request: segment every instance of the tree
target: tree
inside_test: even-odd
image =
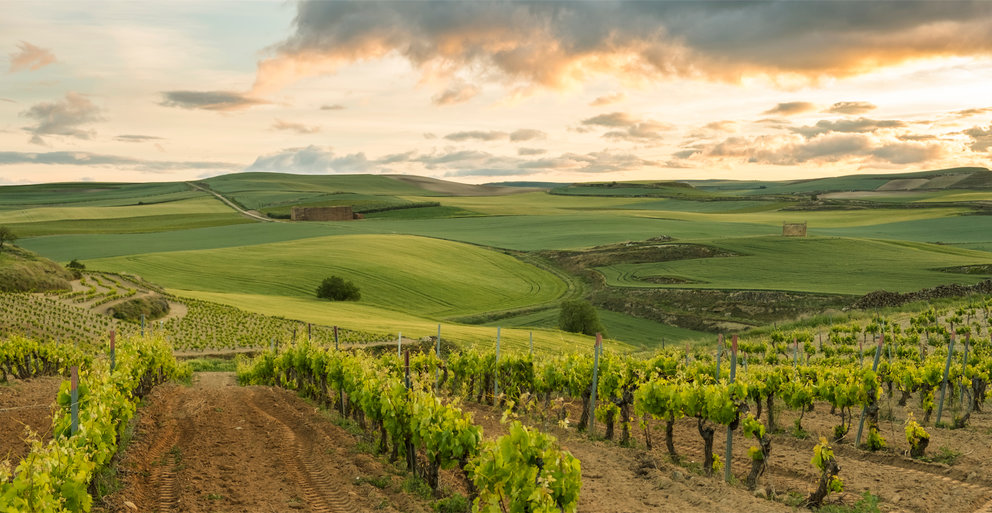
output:
[[[589,302],[582,300],[566,300],[561,303],[561,307],[558,324],[559,328],[565,331],[590,335],[605,331],[599,319],[598,314],[594,307]]]
[[[0,226],[0,250],[2,250],[5,243],[12,243],[18,239],[18,237],[9,227],[5,226]]]
[[[85,265],[77,260],[78,259],[74,259],[65,265],[66,269],[70,271],[73,275],[75,279],[80,279],[82,276],[82,271],[85,270]]]
[[[316,293],[317,297],[334,301],[344,301],[348,300],[357,301],[361,298],[360,290],[354,283],[337,276],[332,276],[328,278],[325,278],[317,289]]]

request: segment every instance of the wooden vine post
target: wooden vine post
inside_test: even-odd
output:
[[[716,362],[716,370],[715,377],[718,382],[720,380],[721,372],[721,357],[723,352],[724,344],[724,339],[723,334],[719,334],[718,337],[717,349]]]
[[[339,348],[339,335],[338,326],[333,326],[333,332],[335,348],[336,352]]]
[[[439,392],[440,363],[441,354],[440,353],[441,331],[441,325],[438,323],[437,334],[435,352],[438,359],[438,364],[435,370],[435,395]]]
[[[145,324],[146,320],[145,315],[143,312],[140,319],[141,321],[141,336],[144,337],[145,335]]]
[[[866,404],[863,406],[860,418],[858,431],[856,437],[855,448],[860,447],[862,438],[864,425],[865,423],[868,405]],[[882,348],[884,341],[884,333],[879,338],[873,363],[872,370],[876,371],[879,364]]]
[[[493,404],[496,405],[499,392],[498,380],[499,376],[498,370],[499,368],[500,346],[501,338],[501,328],[497,326],[497,331],[496,346],[494,367],[493,392]]]
[[[71,375],[70,388],[71,402],[70,406],[71,424],[70,432],[72,436],[78,432],[79,426],[78,382],[78,365],[71,367]]]
[[[948,349],[948,354],[941,384],[941,388],[935,425],[939,425],[941,423],[941,419],[945,396],[949,372],[950,367],[953,355],[953,349],[955,341],[955,334],[952,328],[951,332],[951,336]]]
[[[591,393],[590,397],[589,418],[589,426],[588,431],[591,437],[594,433],[594,426],[596,402],[598,383],[598,365],[602,344],[602,337],[601,333],[596,333],[596,341],[594,347],[594,361]]]
[[[110,330],[110,366],[110,371],[112,374],[115,369],[116,363],[115,338],[115,330]]]
[[[398,332],[397,347],[397,352],[398,358],[402,359],[402,332]]]
[[[970,338],[970,332],[966,336],[964,346],[964,351],[962,363],[962,379],[964,379],[967,369]],[[960,394],[960,402],[962,408],[964,406],[965,394],[965,388],[962,384]]]
[[[724,474],[725,472],[725,481],[729,483],[732,477],[731,467],[732,459],[732,448],[733,440],[732,436],[733,430],[729,425],[727,428]],[[738,338],[736,334],[732,336],[731,349],[731,364],[729,382],[731,384],[735,381],[737,362]]]
[[[407,436],[406,444],[406,448],[408,464],[408,467],[411,472],[416,472],[416,455],[414,445],[411,438]],[[406,350],[405,357],[405,384],[408,394],[412,391],[412,383],[410,375],[410,360],[409,349]]]

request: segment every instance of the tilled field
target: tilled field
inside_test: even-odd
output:
[[[30,450],[30,444],[26,442],[27,429],[36,434],[43,441],[50,439],[52,434],[52,412],[61,381],[61,377],[41,377],[22,380],[13,379],[7,384],[0,385],[0,461],[9,460],[14,467]]]
[[[130,511],[153,512],[273,512],[298,511],[347,513],[369,511],[418,512],[430,509],[412,496],[400,491],[402,479],[394,467],[355,449],[356,439],[318,410],[288,391],[269,387],[236,387],[233,373],[199,373],[192,387],[169,385],[157,387],[141,410],[135,436],[121,463],[124,488],[104,500],[101,511]]]

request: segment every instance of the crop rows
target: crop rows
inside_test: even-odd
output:
[[[503,511],[576,512],[580,482],[580,463],[569,453],[560,449],[554,437],[514,422],[508,434],[494,441],[483,441],[482,428],[456,405],[442,401],[426,381],[416,383],[404,378],[391,357],[372,358],[363,354],[329,350],[304,342],[283,349],[280,353],[266,352],[250,362],[238,366],[239,383],[285,386],[328,404],[335,402],[343,415],[350,412],[361,425],[378,437],[377,450],[381,453],[392,451],[393,460],[405,456],[408,468],[422,476],[435,491],[439,490],[440,469],[459,468],[475,494],[473,511],[496,512]]]
[[[300,321],[251,313],[232,307],[191,299],[169,297],[173,301],[183,303],[187,309],[186,314],[161,321],[148,321],[145,328],[147,332],[159,334],[171,343],[175,349],[185,351],[253,349],[266,348],[310,337],[316,343],[330,347],[334,345],[334,327],[307,324]],[[93,312],[88,308],[65,302],[55,297],[33,294],[0,294],[0,336],[21,335],[37,339],[76,345],[88,350],[105,345],[110,329],[125,337],[141,332],[141,324],[119,320]],[[340,328],[338,332],[338,343],[354,345],[386,340],[390,335]],[[124,296],[116,296],[115,299],[133,295],[133,288]]]
[[[53,439],[46,444],[34,442],[30,453],[14,466],[8,461],[0,462],[0,511],[29,511],[42,513],[79,512],[90,511],[93,501],[88,489],[95,473],[108,464],[117,452],[119,438],[133,416],[140,398],[159,382],[188,375],[189,370],[178,366],[167,344],[162,339],[134,338],[124,341],[117,352],[116,367],[112,372],[105,359],[86,359],[69,361],[79,355],[63,348],[47,348],[35,341],[14,338],[3,341],[4,352],[23,354],[70,356],[49,363],[63,372],[68,364],[81,365],[78,390],[78,430],[72,430],[70,382],[63,382],[57,398],[58,409],[53,420]]]

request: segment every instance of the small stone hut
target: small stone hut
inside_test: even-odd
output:
[[[807,237],[807,222],[802,223],[783,223],[782,235],[786,237]]]

